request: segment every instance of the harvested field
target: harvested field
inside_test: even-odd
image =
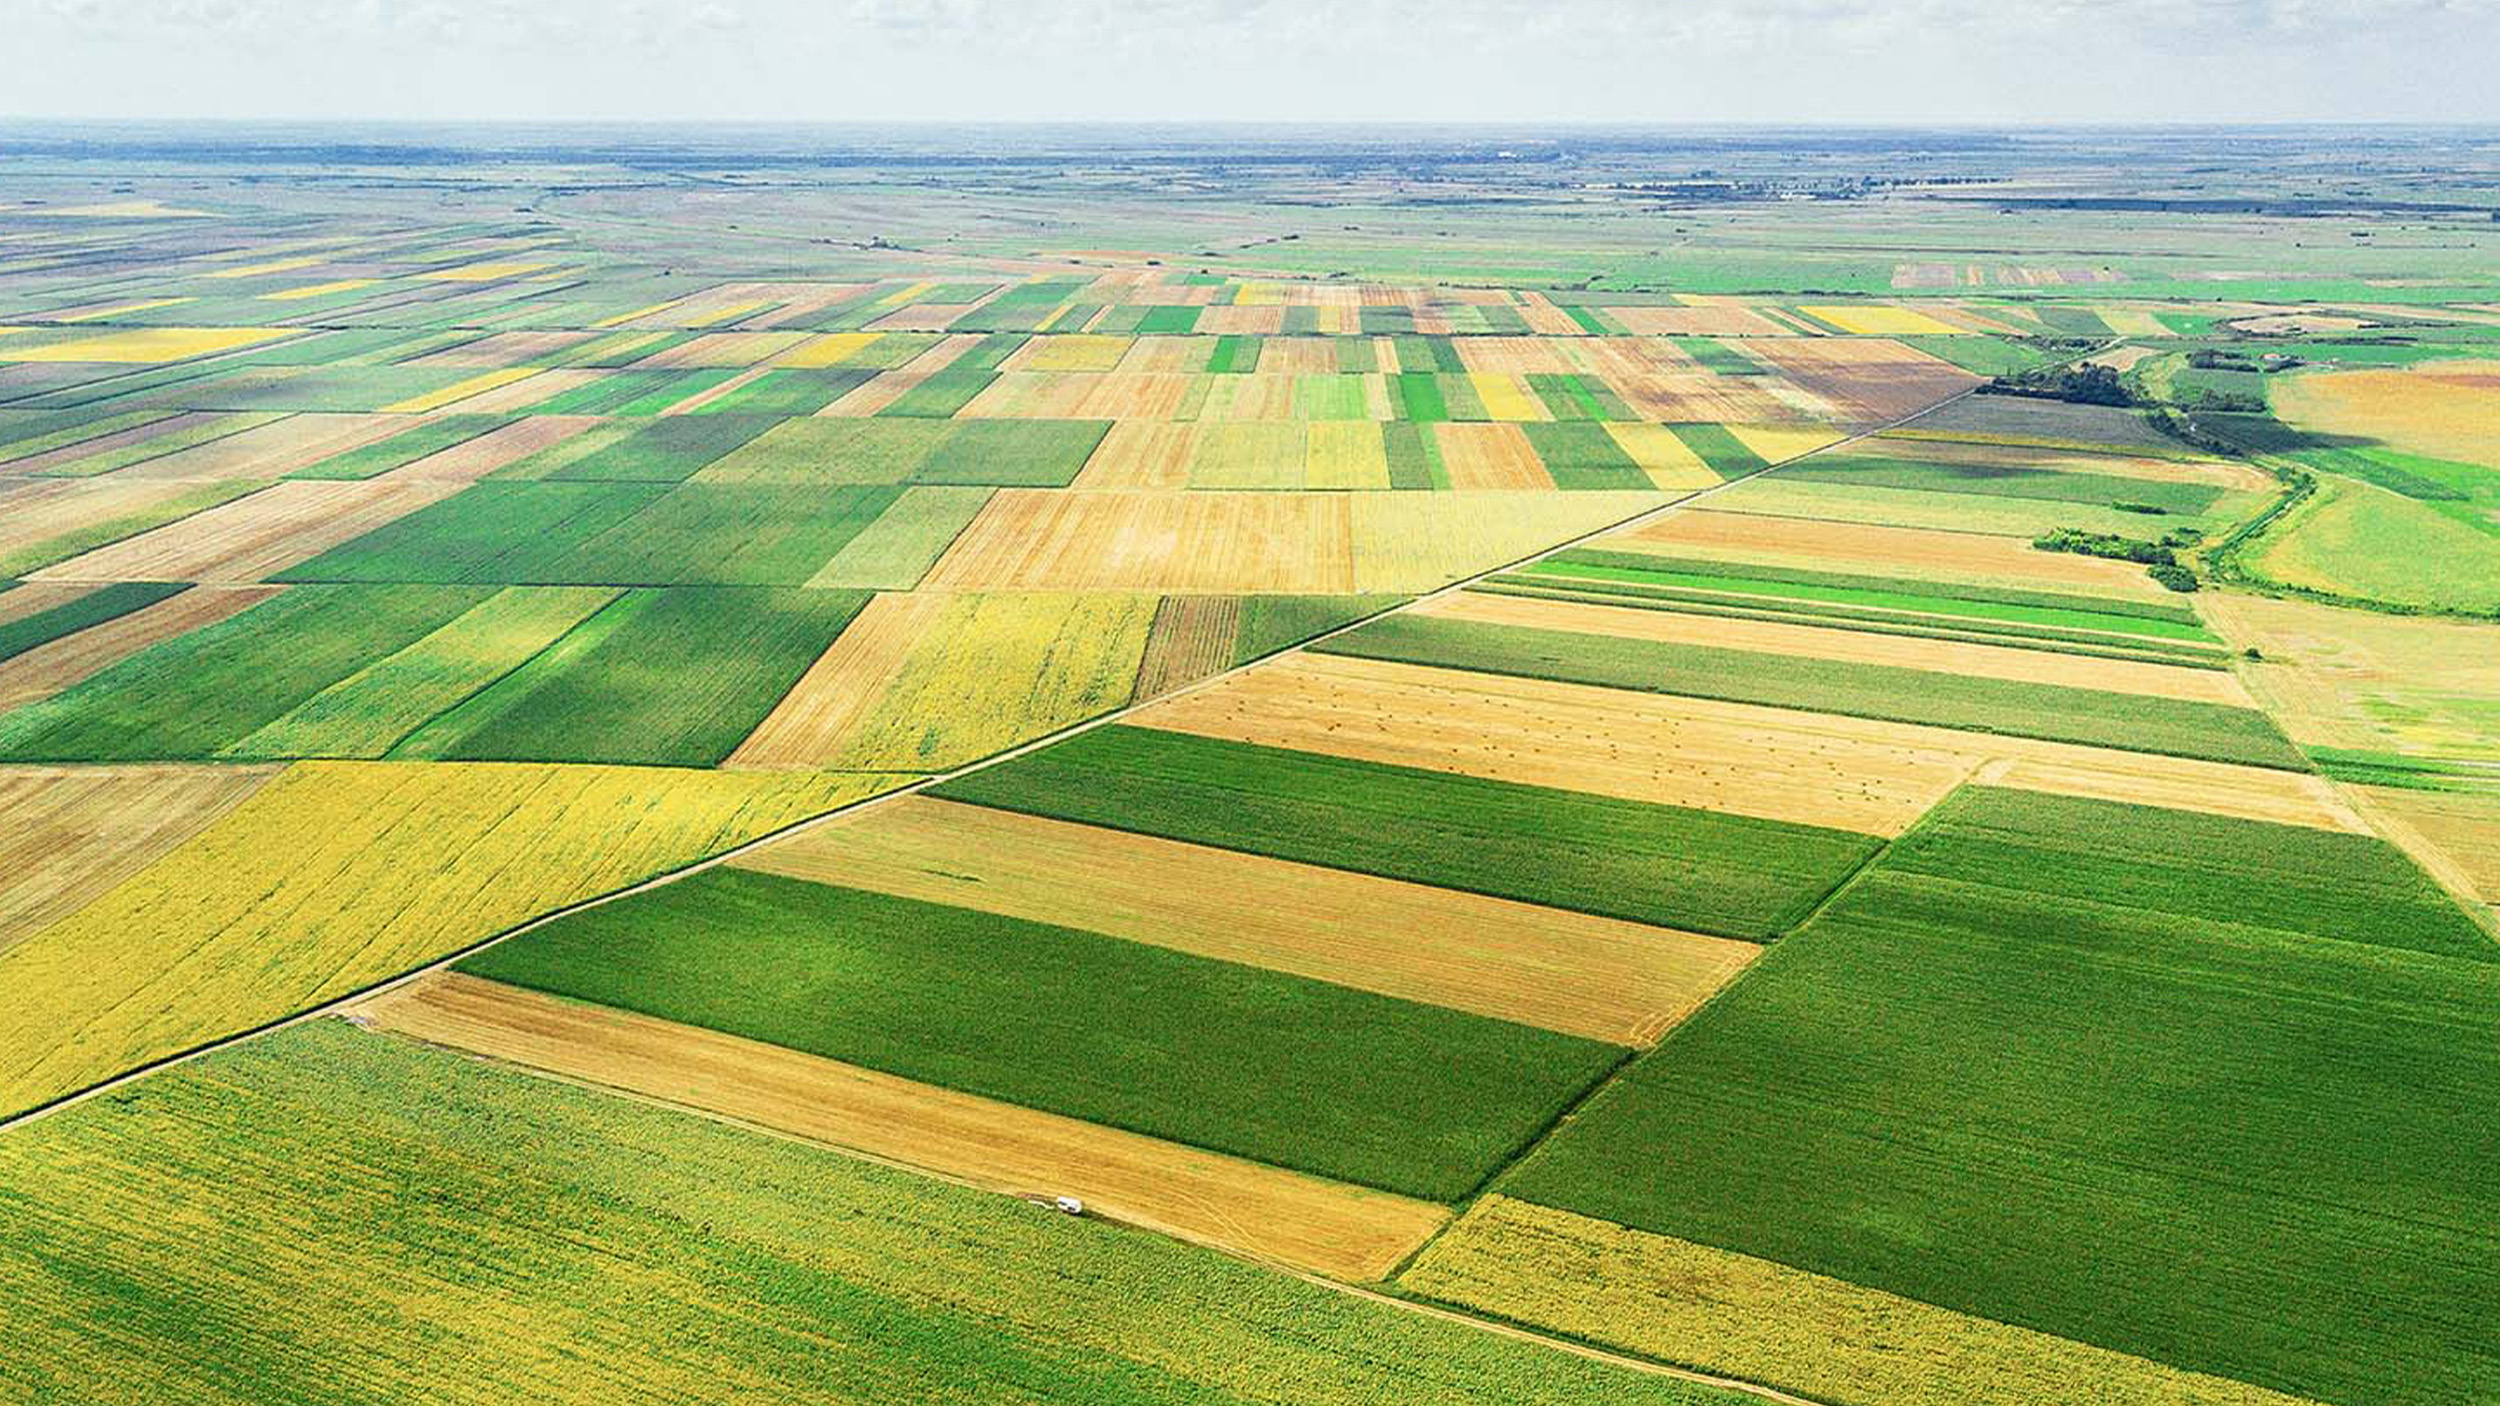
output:
[[[1684,306],[1627,306],[1606,308],[1604,312],[1631,333],[1642,336],[1697,335],[1751,337],[1772,337],[1784,334],[1784,328],[1737,303],[1732,301]]]
[[[1925,670],[1964,676],[2039,683],[2244,707],[2255,704],[2236,678],[2225,672],[1859,631],[1501,595],[1469,592],[1431,602],[1416,611],[1419,616],[1558,630]]]
[[[1979,377],[1892,340],[1877,338],[1781,338],[1748,342],[1748,349],[1798,385],[1837,408],[1843,421],[1858,425],[1895,421],[1913,415],[1980,384]],[[1737,416],[1739,420],[1774,417]]]
[[[577,1002],[447,972],[362,1002],[352,1012],[360,1025],[766,1128],[1016,1196],[1076,1195],[1092,1214],[1240,1254],[1355,1280],[1377,1279],[1441,1226],[1449,1212],[1438,1205],[1323,1179],[915,1081],[697,1027]]]
[[[1416,593],[1518,560],[1673,501],[1673,495],[1653,492],[1596,490],[1563,493],[1541,492],[1416,493],[1396,492],[1347,495],[1352,501],[1353,590],[1362,593]]]
[[[878,700],[914,645],[938,618],[949,598],[934,592],[878,594],[871,600],[724,763],[731,767],[793,768],[822,766]]]
[[[2365,806],[2400,846],[2455,890],[2489,907],[2500,908],[2500,792],[2450,792],[2394,787],[2358,787]]]
[[[328,457],[385,439],[410,428],[412,421],[399,415],[300,413],[147,460],[121,471],[126,478],[225,480],[280,478],[311,466]]]
[[[920,630],[874,698],[815,763],[846,770],[924,773],[946,770],[1126,704],[1131,695],[1158,601],[1150,595],[1018,592],[953,595],[920,621]]]
[[[1798,311],[1856,335],[1879,336],[1931,335],[1953,334],[1964,330],[1911,307],[1882,304],[1820,304],[1798,306]]]
[[[383,476],[390,479],[470,483],[526,458],[609,423],[593,416],[531,416],[397,467]]]
[[[2097,595],[2143,600],[2167,600],[2172,596],[2136,565],[2066,553],[2041,553],[2020,540],[1968,532],[1749,514],[1698,506],[1661,517],[1605,539],[1605,546],[1727,561],[1883,575],[1908,575],[1942,581],[2017,588],[2074,589]]]
[[[739,861],[743,867],[1066,926],[1615,1043],[1648,1045],[1757,955],[1753,945],[1120,831],[915,796],[753,852]]]
[[[44,579],[240,582],[259,581],[457,491],[459,484],[384,479],[361,481],[288,481],[59,563],[34,574]]]
[[[2115,799],[2137,797],[2180,808],[2326,828],[2364,828],[2324,779],[2313,775],[1904,723],[1429,667],[1307,652],[1134,715],[1131,723],[1250,743],[1889,836],[1901,833],[1955,786],[1983,771],[2006,785]]]
[[[152,605],[0,661],[0,713],[53,696],[148,648],[214,624],[280,592],[277,586],[235,587],[195,587]]]
[[[924,588],[960,590],[1003,589],[1339,593],[1357,590],[1353,496],[1231,492],[1157,493],[1006,489],[999,491],[925,578]]]
[[[2234,592],[2214,596],[2207,604],[2209,617],[2234,646],[2258,647],[2265,659],[2240,665],[2249,688],[2280,719],[2289,735],[2305,745],[2454,757],[2500,756],[2500,720],[2488,701],[2500,695],[2500,625],[2401,616]]]
[[[1450,487],[1457,490],[1511,490],[1552,492],[1556,484],[1526,433],[1514,424],[1444,423],[1431,426]]]
[[[2324,433],[2373,439],[2412,452],[2500,469],[2500,428],[2491,409],[2500,392],[2500,365],[2492,362],[2431,362],[2408,368],[2304,373],[2269,380],[2274,408],[2287,423]]]
[[[1968,775],[1979,759],[1950,732],[1548,681],[1466,673],[1377,660],[1308,653],[1285,658],[1136,714],[1133,724],[1249,743],[1628,799],[1889,835],[1899,834]]]
[[[1908,722],[1941,724],[1975,731],[2309,772],[2312,766],[2266,715],[2248,708],[2152,695],[1931,670],[1429,614],[1387,615],[1313,647],[1319,651],[1457,669]]]
[[[180,844],[248,797],[275,773],[271,767],[130,766],[126,767],[0,767],[0,808],[10,819],[0,836],[0,927],[0,951],[72,912]]]
[[[1166,596],[1158,607],[1141,657],[1134,697],[1149,700],[1232,666],[1243,612],[1240,597],[1207,595]]]
[[[0,953],[0,984],[16,994],[0,1016],[0,1109],[24,1110],[129,1069],[340,996],[471,944],[537,913],[635,881],[875,792],[890,783],[828,774],[780,777],[636,768],[316,762],[293,766],[183,844],[76,912]],[[155,935],[146,945],[128,940],[133,930]]]
[[[1397,1279],[1410,1292],[1643,1355],[1838,1402],[1880,1402],[1895,1406],[2034,1406],[2045,1401],[2087,1399],[2103,1406],[2309,1406],[2303,1399],[1923,1303],[1754,1258],[1495,1195],[1484,1198]]]

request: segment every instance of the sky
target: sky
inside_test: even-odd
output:
[[[2500,0],[673,0],[0,0],[0,114],[21,118],[470,120],[1611,122],[2030,123],[2326,121],[2500,122]]]

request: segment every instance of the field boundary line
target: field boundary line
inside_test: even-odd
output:
[[[1730,1378],[1606,1348],[1569,1337],[1534,1329],[1505,1319],[1468,1312],[1423,1299],[1407,1297],[1333,1279],[1306,1271],[1285,1269],[1297,1278],[1358,1299],[1395,1306],[1407,1311],[1522,1340],[1622,1368],[1738,1392],[1790,1406],[1826,1406],[1821,1400],[1793,1394],[1765,1384]]]
[[[485,949],[562,919],[658,888],[730,862],[756,849],[1020,758],[1082,733],[1116,724],[1142,710],[1217,685],[1241,673],[1425,603],[1453,596],[1492,576],[1519,569],[1604,536],[1648,522],[1812,456],[1827,453],[1915,421],[1977,393],[1987,382],[1981,381],[1910,414],[1862,429],[1827,444],[1601,525],[1525,555],[1486,568],[1258,658],[1238,663],[1149,700],[1137,701],[1041,735],[989,756],[814,815],[626,886],[562,905],[462,946],[418,966],[273,1020],[143,1063],[107,1079],[0,1118],[0,1134],[217,1051],[304,1022],[337,1014],[354,1004],[441,971]]]

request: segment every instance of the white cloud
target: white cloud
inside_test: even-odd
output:
[[[17,9],[0,62],[0,110],[25,115],[892,119],[1540,119],[1801,121],[2355,118],[2500,120],[2500,88],[2474,69],[2500,51],[2499,0],[1665,0],[739,0],[0,0]]]

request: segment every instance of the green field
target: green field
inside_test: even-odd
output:
[[[1843,1278],[1949,1308],[2333,1402],[2431,1403],[2478,1399],[2500,1388],[2500,1353],[2480,1327],[2500,1305],[2500,1189],[2479,1171],[2500,1156],[2500,1002],[2489,943],[2378,841],[1976,787],[1958,794],[1805,928],[1632,1068],[1501,1184],[1507,1194]]]
[[[521,1400],[597,1403],[653,1393],[703,1403],[770,1398],[841,1402],[1058,1400],[1199,1406],[1294,1402],[1354,1406],[1400,1398],[1428,1379],[1436,1400],[1492,1406],[1697,1406],[1746,1400],[1370,1302],[1146,1234],[1038,1212],[1017,1202],[321,1021],[159,1076],[129,1096],[88,1103],[0,1140],[0,1290],[27,1309],[0,1364],[0,1391],[21,1400],[127,1398],[260,1406],[330,1406],[350,1374],[367,1395],[487,1406]]]
[[[100,761],[210,758],[375,660],[405,648],[485,599],[483,588],[418,585],[295,587],[229,618],[138,653],[59,694],[0,716],[0,759],[16,761]]]
[[[2129,476],[2069,470],[1938,462],[1885,456],[1849,454],[1825,456],[1787,468],[1783,476],[1794,480],[1899,489],[1981,494],[2113,507],[2128,504],[2155,511],[2138,515],[2153,517],[2169,514],[2196,517],[2211,511],[2225,490],[2208,484],[2162,481]]]
[[[407,759],[584,761],[697,766],[716,765],[733,750],[864,606],[868,593],[855,591],[680,588],[623,592],[538,653],[395,742],[386,755]]]
[[[575,915],[464,960],[462,971],[760,1040],[994,1098],[1430,1199],[1453,1200],[1475,1187],[1624,1054],[1610,1045],[1062,927],[743,870],[717,869],[642,896]]]
[[[2166,640],[2220,643],[2190,607],[2140,601],[1759,566],[1748,566],[1592,548],[1572,548],[1526,567],[1521,575],[1614,581],[1979,619],[2012,624],[2139,635]]]
[[[1113,726],[1092,730],[1039,752],[938,786],[932,794],[952,799],[1701,932],[1760,940],[1796,921],[1876,846],[1874,839],[1849,832],[1385,765],[1139,727]]]
[[[0,624],[0,663],[37,647],[164,600],[187,588],[181,583],[122,582],[101,586],[59,604]]]
[[[1579,632],[1394,615],[1312,647],[1323,652],[1451,668],[1834,713],[2305,771],[2309,765],[2264,713],[2232,706],[1907,668],[1633,639]]]

